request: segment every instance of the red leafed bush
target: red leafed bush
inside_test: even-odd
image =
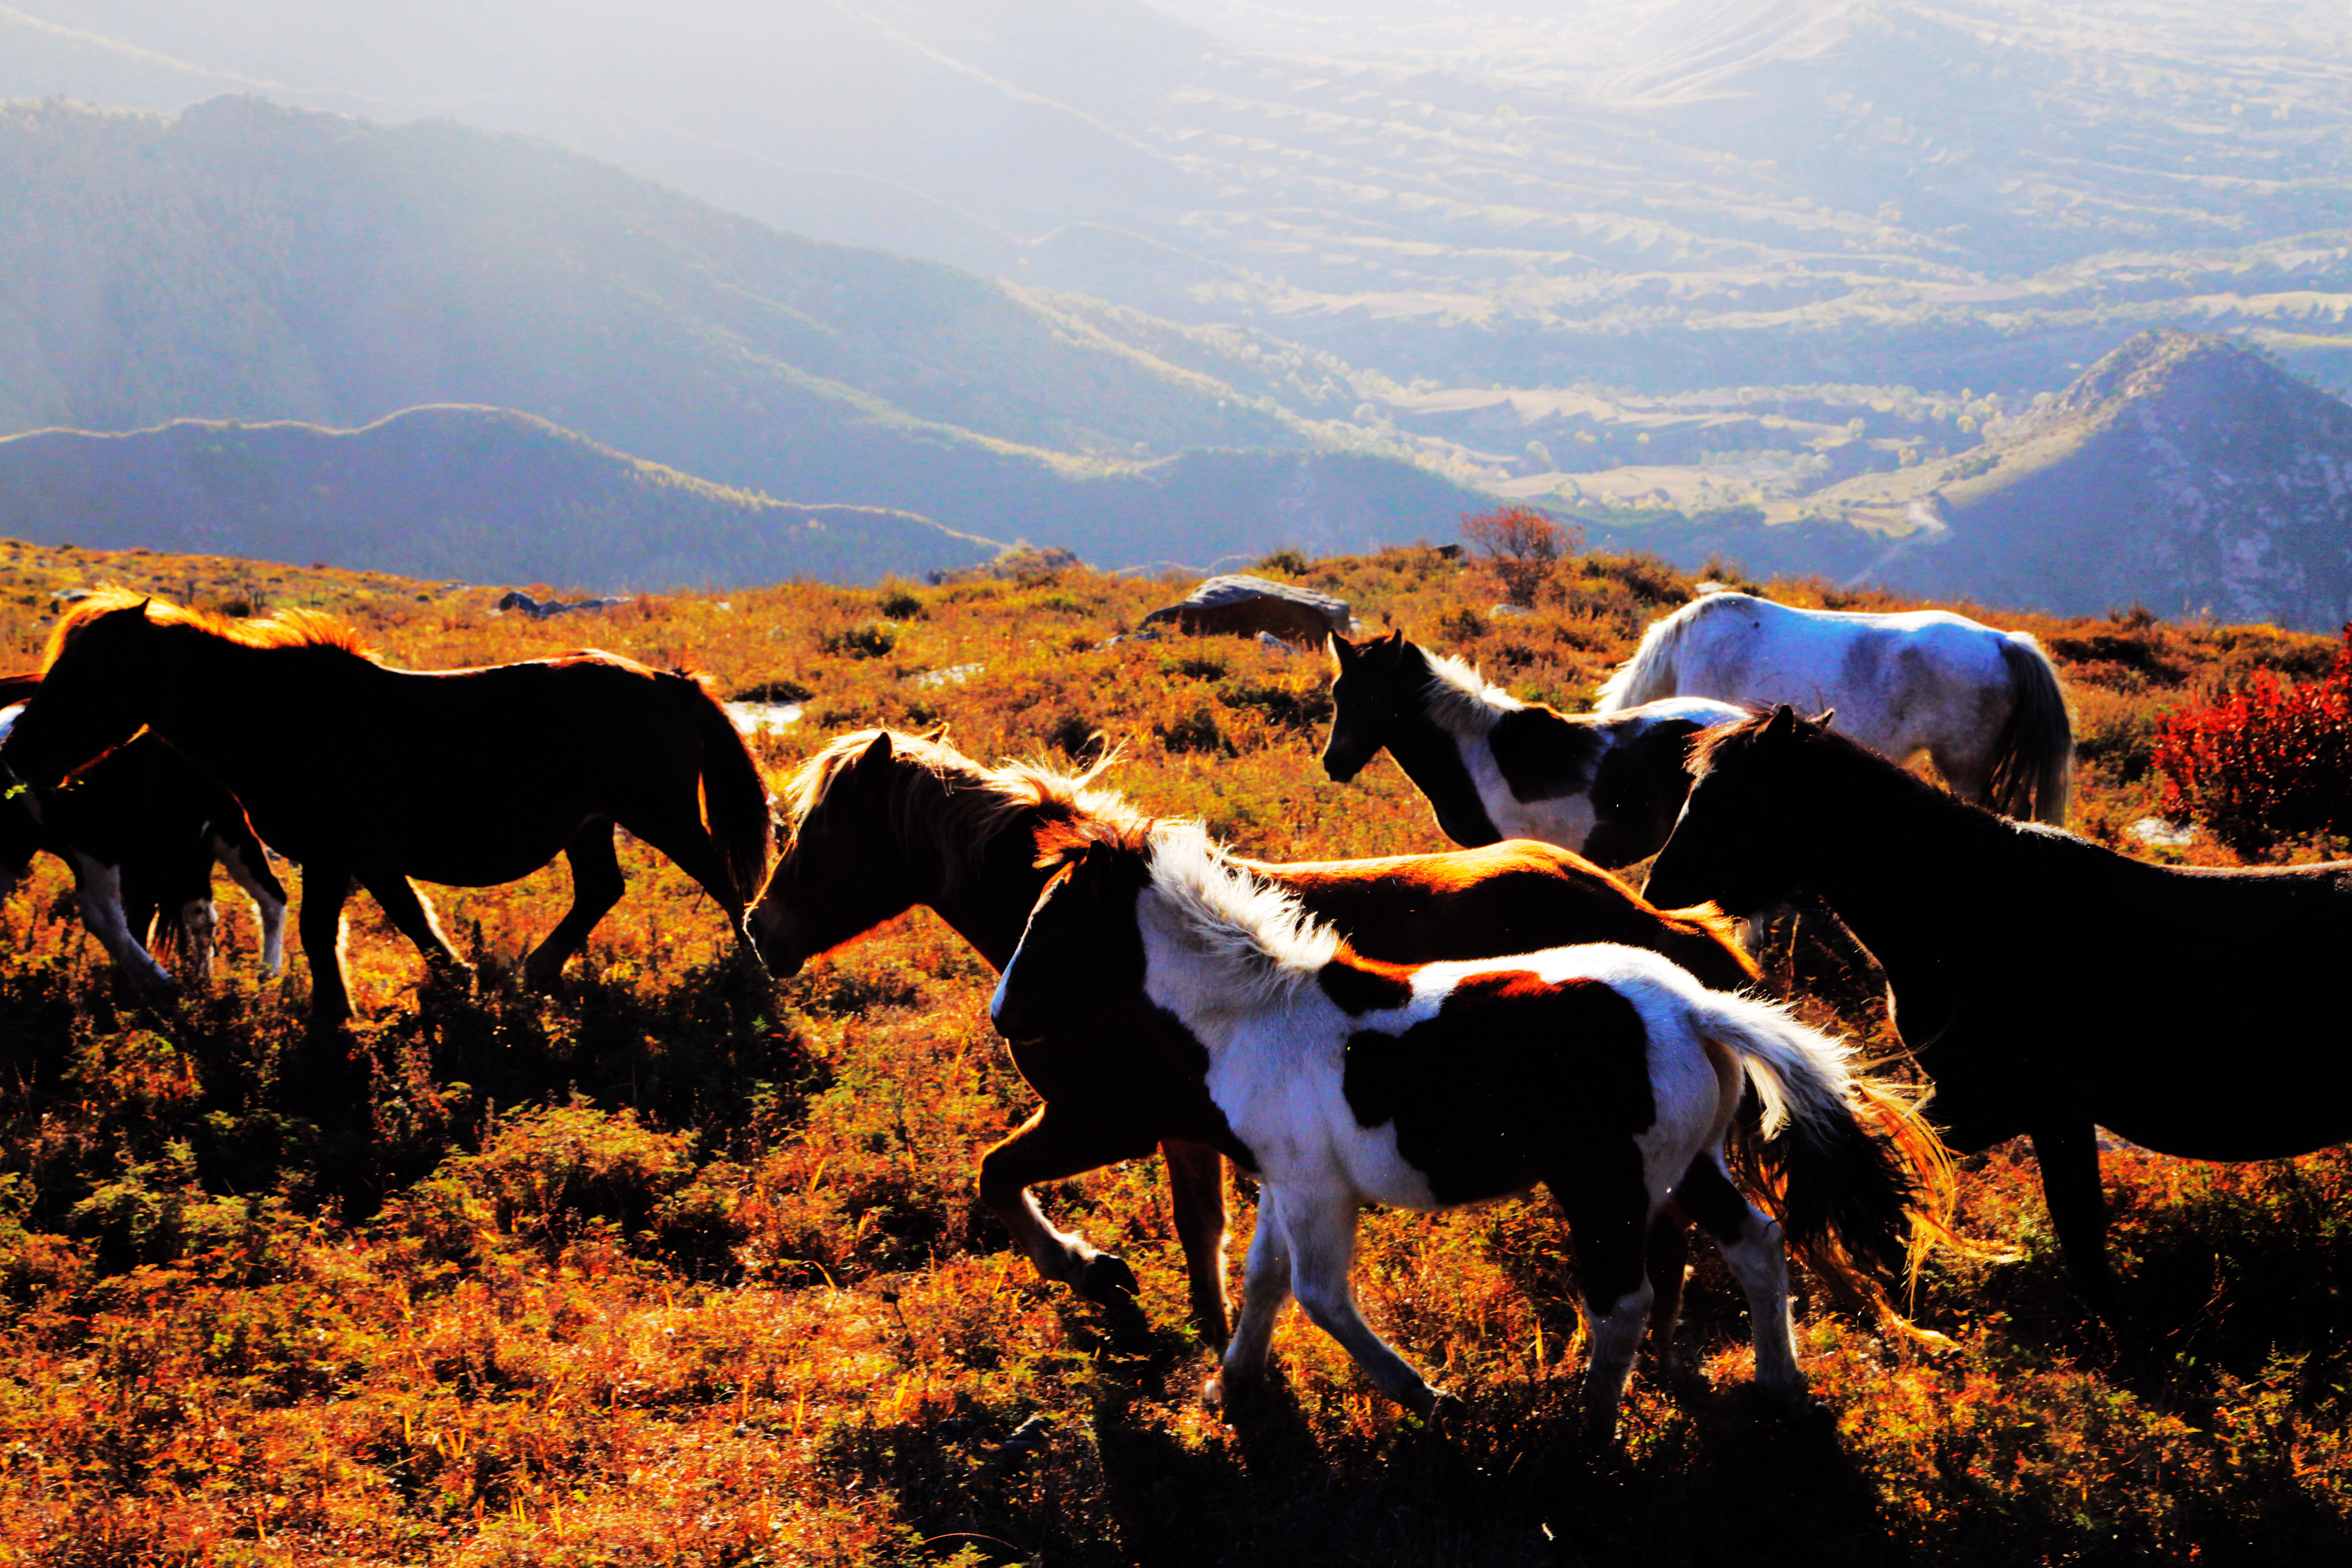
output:
[[[1531,607],[1560,559],[1580,550],[1584,536],[1580,526],[1562,527],[1538,510],[1524,505],[1512,505],[1462,518],[1462,534],[1480,552],[1512,604]]]
[[[2294,685],[2272,670],[2260,670],[2245,684],[2211,707],[2184,709],[2168,717],[2154,742],[2154,761],[2168,781],[2163,810],[2169,816],[2189,816],[2206,823],[2221,840],[2243,855],[2256,855],[2284,840],[2316,832],[2352,835],[2352,625],[2329,672],[2324,679]]]

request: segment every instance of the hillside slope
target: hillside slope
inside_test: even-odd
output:
[[[1350,406],[1327,364],[1239,335],[1157,325],[1191,362],[1183,367],[1114,335],[1118,318],[939,265],[796,238],[545,144],[437,123],[390,128],[230,98],[164,120],[45,103],[0,111],[0,429],[136,429],[175,417],[300,420],[349,428],[421,404],[465,403],[520,409],[633,455],[798,502],[843,502],[905,509],[986,537],[1031,536],[1069,545],[1104,564],[1217,553],[1210,539],[1134,538],[1160,481],[1118,478],[1189,450],[1361,445],[1276,403],[1277,387],[1303,405]],[[1291,520],[1289,488],[1246,493],[1227,524],[1256,549],[1292,540],[1323,549],[1427,531],[1428,478],[1405,464],[1361,463],[1375,531],[1333,534],[1338,514]],[[1202,368],[1226,357],[1248,367],[1248,395]]]
[[[789,505],[632,458],[526,415],[489,408],[443,405],[409,410],[351,432],[291,422],[256,425],[190,419],[122,435],[55,430],[0,438],[0,533],[39,539],[68,536],[83,547],[150,549],[332,564],[480,583],[541,582],[606,591],[742,584],[803,578],[847,583],[977,563],[995,553],[994,542],[950,531],[915,515],[877,508]]]

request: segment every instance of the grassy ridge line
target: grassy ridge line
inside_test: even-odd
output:
[[[1565,1241],[1545,1204],[1518,1199],[1446,1217],[1368,1215],[1358,1279],[1375,1321],[1471,1399],[1476,1416],[1452,1452],[1405,1427],[1322,1335],[1294,1322],[1278,1343],[1296,1403],[1247,1438],[1208,1421],[1192,1397],[1206,1364],[1173,1331],[1140,1359],[1104,1354],[1094,1318],[1011,1256],[971,1194],[973,1157],[1032,1105],[985,1024],[990,975],[939,921],[913,916],[763,996],[726,981],[720,919],[676,869],[629,846],[630,890],[559,996],[517,992],[509,968],[565,901],[564,874],[433,896],[485,975],[470,996],[421,990],[415,953],[356,900],[351,946],[371,1105],[316,1102],[291,1071],[303,981],[257,987],[248,967],[172,1016],[117,997],[51,867],[0,912],[0,1550],[47,1563],[366,1561],[629,1563],[1556,1561],[1561,1540],[1583,1561],[2116,1561],[2204,1546],[2203,1561],[2311,1561],[2344,1542],[2352,1500],[2342,1392],[2352,1332],[2352,1163],[2336,1154],[2246,1168],[2110,1154],[2118,1245],[2152,1321],[2182,1325],[2132,1379],[2074,1322],[2026,1154],[2011,1148],[1970,1163],[1969,1226],[2022,1247],[2021,1263],[1931,1268],[1917,1310],[1964,1348],[1931,1365],[1815,1306],[1803,1326],[1805,1362],[1840,1423],[1835,1443],[1792,1436],[1744,1397],[1745,1321],[1712,1263],[1695,1285],[1685,1344],[1714,1386],[1642,1378],[1628,1410],[1633,1468],[1598,1476],[1568,1458],[1577,1331]],[[1273,858],[1433,848],[1425,806],[1386,763],[1344,791],[1319,777],[1323,675],[1317,661],[1223,638],[1098,646],[1176,590],[1087,574],[862,592],[804,584],[642,602],[616,615],[536,623],[488,614],[488,594],[367,574],[0,543],[0,643],[28,658],[62,588],[102,577],[326,607],[357,621],[394,661],[431,666],[529,658],[583,642],[707,668],[730,692],[789,679],[812,690],[803,724],[756,743],[773,777],[843,727],[946,723],[969,752],[1066,755],[1098,729],[1129,744],[1118,786]],[[1423,550],[1267,568],[1348,596],[1365,618],[1468,654],[1521,693],[1572,701],[1691,581],[1638,557],[1570,562],[1531,617],[1495,620],[1485,576]],[[2115,839],[2147,807],[2144,733],[2167,704],[2255,665],[2322,668],[2327,642],[2253,628],[2022,618],[2060,652],[2085,722],[2084,824]],[[1054,1213],[1136,1262],[1155,1321],[1181,1321],[1182,1279],[1156,1162],[1055,1185]],[[1819,996],[1853,995],[1852,980],[1821,971]]]

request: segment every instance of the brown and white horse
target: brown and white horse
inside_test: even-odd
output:
[[[1672,698],[1607,714],[1572,715],[1511,697],[1461,660],[1431,652],[1397,633],[1359,646],[1335,635],[1328,641],[1335,669],[1333,725],[1320,759],[1329,778],[1344,785],[1385,747],[1431,804],[1441,832],[1466,847],[1517,837],[1557,844],[1612,868],[1650,857],[1665,840],[1690,785],[1685,760],[1691,738],[1706,727],[1739,719],[1748,710],[1704,698]]]
[[[921,903],[933,909],[999,970],[1010,960],[1048,872],[1039,866],[1041,836],[1132,833],[1145,821],[1117,795],[1091,786],[1100,769],[1073,778],[1024,763],[988,769],[936,741],[870,730],[838,738],[803,765],[783,792],[783,851],[748,923],[770,971],[782,974]],[[1126,1264],[1045,1221],[1029,1187],[1161,1149],[1169,1165],[1172,1215],[1190,1269],[1192,1318],[1205,1338],[1223,1342],[1225,1205],[1216,1121],[1195,1088],[1193,1063],[1139,1048],[1135,1020],[1108,1015],[1013,1047],[1014,1063],[1045,1104],[982,1161],[981,1195],[1044,1275],[1103,1301],[1135,1287]],[[1471,957],[1597,940],[1656,949],[1720,989],[1748,984],[1755,972],[1731,939],[1733,926],[1706,911],[1664,912],[1588,861],[1551,846],[1516,840],[1469,852],[1255,868],[1292,890],[1369,953],[1401,962]],[[1670,1225],[1657,1239],[1661,1321],[1670,1325],[1685,1231]]]
[[[1653,1298],[1644,1241],[1673,1207],[1714,1235],[1748,1300],[1759,1384],[1791,1400],[1804,1392],[1791,1339],[1783,1236],[1836,1247],[1879,1279],[1891,1278],[1906,1256],[1910,1176],[1895,1144],[1864,1126],[1889,1107],[1856,1085],[1846,1048],[1772,1004],[1706,988],[1656,952],[1613,944],[1571,946],[1507,957],[1400,966],[1360,957],[1289,889],[1227,859],[1194,824],[1164,824],[1126,840],[1073,843],[997,986],[991,1016],[1008,1040],[1034,1041],[1123,1005],[1171,1043],[1156,1048],[1191,1065],[1185,1090],[1216,1119],[1227,1153],[1258,1176],[1261,1199],[1238,1322],[1223,1363],[1223,1383],[1245,1384],[1262,1373],[1272,1334],[1293,1295],[1391,1397],[1429,1418],[1442,1397],[1361,1320],[1350,1285],[1357,1210],[1366,1202],[1432,1211],[1545,1184],[1567,1215],[1592,1334],[1583,1399],[1588,1435],[1609,1436]],[[1725,1142],[1748,1082],[1765,1105],[1759,1157],[1781,1187],[1778,1220],[1741,1196],[1725,1162]]]
[[[346,626],[308,611],[238,622],[109,590],[79,604],[51,634],[42,684],[0,751],[0,760],[35,785],[46,785],[148,728],[236,795],[260,837],[302,866],[301,944],[311,963],[313,1021],[331,1026],[352,1015],[340,952],[341,910],[355,879],[436,969],[464,968],[408,878],[470,887],[515,881],[565,853],[573,875],[573,906],[524,964],[533,984],[549,984],[625,889],[612,842],[616,823],[678,864],[721,904],[736,931],[765,867],[770,821],[763,782],[724,710],[696,679],[597,651],[485,668],[417,673],[383,667]]]

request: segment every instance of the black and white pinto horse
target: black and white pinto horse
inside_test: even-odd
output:
[[[1398,966],[1360,958],[1287,892],[1221,855],[1196,824],[1160,824],[1126,842],[1072,846],[996,989],[991,1016],[1009,1040],[1042,1037],[1109,1005],[1149,999],[1159,1027],[1180,1033],[1225,1127],[1225,1151],[1260,1181],[1258,1224],[1248,1255],[1242,1310],[1213,1392],[1242,1396],[1263,1371],[1272,1334],[1293,1296],[1390,1396],[1428,1419],[1444,1397],[1361,1320],[1350,1287],[1357,1211],[1366,1202],[1432,1211],[1546,1184],[1567,1215],[1592,1332],[1583,1397],[1588,1436],[1610,1436],[1653,1295],[1643,1252],[1654,1220],[1670,1201],[1714,1235],[1748,1300],[1759,1384],[1793,1401],[1806,1387],[1792,1346],[1784,1241],[1828,1234],[1869,1269],[1889,1274],[1906,1257],[1910,1177],[1895,1142],[1864,1131],[1846,1047],[1762,1001],[1709,990],[1654,952],[1601,943],[1513,957]],[[1742,1197],[1723,1160],[1726,1135],[1748,1080],[1764,1104],[1759,1163],[1786,1184],[1780,1222]]]
[[[53,853],[72,870],[81,920],[121,972],[144,989],[167,994],[178,986],[149,945],[178,956],[196,979],[209,977],[217,925],[211,877],[215,860],[256,904],[263,967],[273,974],[282,967],[286,893],[234,796],[152,735],[142,735],[101,759],[62,788],[37,792],[0,769],[0,897],[27,876],[37,853]],[[4,743],[38,678],[16,678],[0,683],[0,741]]]
[[[1332,781],[1346,784],[1385,747],[1431,803],[1441,831],[1459,845],[1475,848],[1507,838],[1530,838],[1559,846],[1612,869],[1646,858],[1664,843],[1690,784],[1684,760],[1691,739],[1704,728],[1740,719],[1748,710],[1705,698],[1672,698],[1622,711],[1579,716],[1511,697],[1459,659],[1431,652],[1397,633],[1359,646],[1335,635],[1328,645],[1335,668],[1333,728],[1320,760]]]
[[[1702,696],[1753,707],[1783,702],[1837,712],[1840,732],[1900,763],[1926,751],[1954,794],[2009,816],[2063,826],[2071,804],[2074,747],[2071,723],[2055,669],[2035,639],[1941,611],[1872,614],[1806,610],[1727,591],[1708,594],[1648,627],[1633,657],[1601,688],[1597,712],[1639,711],[1641,706],[1671,696]]]

